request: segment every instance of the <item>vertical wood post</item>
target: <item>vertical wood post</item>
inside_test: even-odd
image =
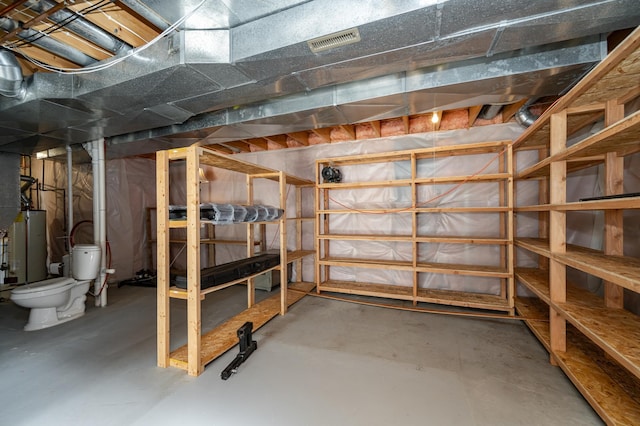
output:
[[[553,258],[553,254],[564,254],[566,250],[566,212],[553,210],[550,213],[549,233],[550,231],[549,241],[552,257],[550,261],[550,297],[552,302],[561,303],[566,302],[566,266]],[[564,204],[566,200],[566,161],[553,161],[550,166],[550,204]],[[553,352],[566,352],[566,321],[554,308],[550,306],[551,362],[556,365]],[[550,123],[550,147],[552,156],[566,148],[567,122],[566,110],[551,116]]]
[[[156,194],[157,216],[156,220],[157,258],[157,366],[165,368],[169,366],[170,344],[170,319],[169,288],[169,216],[168,208],[169,204],[169,163],[166,151],[158,151],[156,155]]]
[[[623,255],[623,210],[605,210],[604,249],[604,253],[608,255]],[[614,152],[610,152],[605,155],[605,195],[614,195],[623,193],[624,157],[620,157]],[[605,282],[605,295],[604,293],[605,306],[613,308],[623,308],[624,304],[624,292],[622,287],[610,282]],[[616,100],[611,100],[606,103],[605,110],[605,126],[610,126],[624,117],[624,104],[618,104]]]
[[[201,293],[200,256],[200,208],[199,179],[199,164],[200,148],[196,146],[191,146],[187,149],[186,168],[187,218],[187,328],[188,350],[188,375],[197,376],[202,373],[203,369],[200,357],[201,347]]]

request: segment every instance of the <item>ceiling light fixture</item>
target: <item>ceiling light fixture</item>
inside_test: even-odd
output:
[[[439,121],[439,117],[436,111],[434,111],[432,116],[431,118],[431,122],[435,124],[437,124]]]

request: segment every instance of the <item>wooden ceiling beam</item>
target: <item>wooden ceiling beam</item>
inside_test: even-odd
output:
[[[312,129],[311,131],[319,137],[326,143],[330,143],[331,141],[331,128],[320,128],[316,129]]]
[[[230,142],[224,142],[223,145],[229,147],[233,149],[234,148],[240,151],[241,152],[251,152],[251,149],[248,143],[244,141],[234,141]]]
[[[340,125],[339,127],[345,131],[353,140],[356,140],[356,135],[355,126],[353,125]]]
[[[469,107],[469,113],[468,128],[473,127],[474,124],[482,108],[482,105],[479,105],[475,106]]]
[[[3,17],[10,12],[28,1],[29,0],[18,0],[6,6],[1,10],[0,11],[0,17]]]
[[[370,125],[374,132],[377,138],[379,138],[382,136],[381,131],[381,122],[378,120],[374,120],[376,121],[370,121],[368,124]]]
[[[308,132],[302,131],[301,132],[297,132],[287,133],[287,136],[299,143],[305,146],[309,146],[309,136]]]
[[[268,142],[266,139],[262,138],[250,138],[252,139],[248,139],[242,140],[246,143],[250,145],[258,148],[262,150],[267,150],[268,148]]]
[[[410,132],[410,121],[409,116],[402,116],[403,129],[404,129],[405,134],[409,134]]]
[[[60,3],[54,6],[35,17],[22,25],[22,28],[31,28],[32,26],[40,23],[46,19],[51,15],[59,11],[60,10],[65,8],[65,3]]]
[[[222,145],[218,144],[212,144],[210,145],[205,145],[204,148],[205,148],[216,151],[226,154],[232,154],[236,153],[232,149]]]
[[[157,36],[160,33],[155,28],[147,25],[115,4],[110,2],[106,9],[100,8],[82,15],[86,19],[104,30],[129,44],[134,47],[138,47],[147,43]],[[67,9],[77,12],[91,6],[92,2],[86,0],[67,4]]]
[[[282,134],[278,135],[276,135],[265,137],[266,140],[270,141],[279,145],[285,148],[288,148],[287,140],[287,136]]]
[[[508,122],[527,101],[527,98],[512,104],[506,105],[502,108],[502,115],[503,123],[504,123]]]

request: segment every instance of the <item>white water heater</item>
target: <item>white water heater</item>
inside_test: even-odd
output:
[[[8,248],[9,268],[5,277],[5,282],[12,279],[17,279],[17,283],[28,283],[45,280],[47,276],[47,269],[46,265],[47,253],[46,230],[46,212],[41,210],[30,210],[26,211],[21,211],[14,221],[10,228],[8,233],[9,241]]]

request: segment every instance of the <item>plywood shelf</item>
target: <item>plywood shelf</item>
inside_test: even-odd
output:
[[[212,330],[202,335],[200,357],[202,364],[202,368],[238,344],[237,330],[247,321],[253,322],[254,332],[280,313],[280,294],[276,294],[256,304],[237,315],[231,318]],[[314,283],[294,283],[288,288],[295,291],[287,292],[287,301],[289,307],[301,299],[314,288]],[[188,365],[188,346],[185,345],[171,352],[170,359],[171,365],[186,370]]]
[[[321,235],[317,235],[319,240],[333,240],[356,241],[388,241],[409,242],[413,242],[413,237],[409,235],[400,235],[378,234],[377,235],[371,234],[366,235],[364,234],[325,234]]]
[[[455,264],[431,262],[419,262],[414,266],[411,261],[392,260],[380,259],[363,259],[336,257],[326,257],[319,259],[318,264],[323,265],[380,269],[386,269],[432,273],[463,275],[504,278],[509,278],[509,272],[507,268],[478,265]]]
[[[546,350],[550,352],[549,306],[539,299],[534,297],[523,297],[517,296],[515,303],[516,310],[521,317],[525,318],[524,322],[531,331],[544,346]]]
[[[495,141],[341,157],[316,160],[316,179],[318,183],[316,195],[316,245],[319,259],[316,264],[316,275],[320,290],[432,303],[482,309],[506,311],[513,315],[513,275],[508,263],[513,255],[513,240],[508,225],[513,219],[512,170],[510,141]],[[500,228],[487,235],[459,235],[458,229],[438,229],[439,235],[421,235],[421,229],[434,214],[493,215]],[[489,266],[425,261],[421,255],[429,244],[453,244],[475,246],[494,246],[490,252],[496,257],[482,261],[501,266]],[[419,283],[428,274],[439,274],[494,278],[501,288],[501,295],[497,296],[458,291],[419,289]],[[406,187],[402,194],[407,196],[400,204],[365,204],[367,192],[362,192],[361,203],[350,201],[353,207],[339,203],[329,194],[340,187],[355,190],[378,187]],[[367,233],[357,234],[350,229],[340,227],[339,215],[360,214],[365,221],[374,215],[400,215],[406,228],[392,233]],[[395,284],[352,283],[332,280],[331,273],[333,267],[372,269],[380,271],[380,277],[387,271],[406,271],[407,282]],[[438,199],[428,200],[424,190],[425,186],[450,184],[469,185],[468,193],[478,188],[478,184],[491,193],[491,206],[486,199],[472,201],[462,196],[457,205],[448,202],[441,207]],[[368,243],[379,245],[387,244],[404,251],[400,260],[394,259],[339,257],[331,252],[338,247],[335,242],[366,248]],[[355,182],[362,167],[378,163],[391,163],[401,161],[406,169],[401,179]],[[479,172],[467,175],[444,175],[449,170],[433,168],[435,159],[458,155],[458,159]],[[343,175],[354,181],[347,183],[319,183],[325,166],[339,167]],[[467,262],[466,258],[452,257],[452,261]],[[494,168],[485,171],[492,162]]]
[[[640,317],[624,309],[606,307],[602,298],[574,285],[567,286],[567,301],[563,303],[551,302],[549,295],[548,271],[529,268],[517,268],[516,277],[539,297],[541,301],[551,306],[581,332],[631,372],[640,378]]]
[[[567,245],[566,253],[551,253],[549,249],[549,243],[547,239],[527,238],[517,238],[514,243],[518,246],[548,258],[552,258],[568,266],[585,272],[616,284],[633,291],[640,292],[640,260],[638,259],[626,256],[620,256],[606,255],[599,251],[575,245]]]
[[[544,177],[549,176],[549,167],[551,163],[559,161],[567,161],[567,172],[572,172],[599,164],[604,161],[603,155],[610,152],[614,152],[620,156],[630,155],[640,151],[640,115],[640,111],[627,117],[591,136],[571,146],[556,154],[551,156],[524,170],[516,175],[517,179]]]
[[[352,267],[379,269],[385,269],[398,270],[413,271],[414,267],[411,261],[390,260],[384,259],[364,259],[337,257],[325,257],[318,260],[319,265],[333,266]]]
[[[407,287],[394,285],[389,285],[369,283],[359,283],[334,280],[330,280],[321,283],[318,287],[318,292],[322,291],[365,296],[381,297],[402,300],[413,300],[413,292],[411,287]]]
[[[492,207],[483,206],[473,207],[468,206],[456,207],[418,207],[414,208],[409,206],[410,207],[380,208],[368,208],[354,207],[350,209],[333,209],[329,210],[325,209],[320,209],[315,212],[319,215],[336,214],[378,214],[415,213],[507,213],[511,210],[507,207],[498,206]]]
[[[625,370],[615,365],[606,365],[607,360],[585,339],[569,338],[567,352],[554,353],[554,357],[564,372],[605,422],[614,425],[640,425],[640,402],[638,398],[640,394],[640,388],[637,383],[632,383],[633,389],[631,395],[616,377],[621,377],[628,382],[628,378],[624,378]]]
[[[553,358],[607,424],[640,425],[640,316],[623,309],[627,290],[640,293],[640,259],[624,255],[625,228],[624,210],[640,208],[640,197],[624,197],[589,201],[567,202],[570,195],[567,187],[568,175],[584,168],[603,165],[604,177],[604,196],[621,196],[625,191],[638,192],[624,181],[626,173],[624,157],[640,152],[640,112],[629,103],[640,96],[640,28],[637,28],[565,95],[557,101],[513,143],[513,150],[537,150],[539,161],[516,174],[516,182],[526,179],[540,179],[538,185],[540,205],[516,207],[515,212],[538,212],[540,238],[515,238],[515,245],[540,256],[539,263],[545,269],[516,268],[515,275],[519,282],[540,298],[517,298],[516,308],[521,315],[548,320],[527,320],[527,325],[551,353]],[[603,252],[567,243],[568,212],[604,211],[602,231]],[[604,296],[600,297],[568,282],[567,272],[569,267],[604,280]],[[600,120],[604,126],[601,131],[586,136],[572,144],[568,143],[577,131]]]
[[[259,326],[279,312],[284,315],[290,303],[305,295],[303,291],[288,293],[288,268],[283,264],[294,263],[298,281],[302,281],[302,259],[314,254],[316,250],[302,250],[302,221],[315,219],[302,218],[302,188],[313,187],[315,183],[285,173],[242,161],[192,144],[193,146],[156,152],[157,208],[157,307],[157,362],[160,367],[173,366],[186,369],[189,375],[197,376],[202,373],[205,365],[237,342],[237,329],[249,318]],[[224,240],[218,239],[210,232],[207,238],[202,238],[200,225],[215,224],[200,217],[200,198],[199,171],[202,164],[244,174],[247,191],[247,205],[254,205],[254,180],[269,180],[277,184],[274,194],[279,194],[279,206],[285,213],[278,221],[242,223],[246,232],[246,241]],[[246,245],[246,258],[254,257],[256,226],[260,226],[262,237],[258,244],[264,246],[265,225],[270,223],[278,225],[280,261],[277,265],[255,274],[205,289],[201,289],[201,245],[225,243]],[[248,309],[242,318],[232,320],[220,328],[203,335],[201,328],[201,302],[207,294],[241,283],[246,283]],[[169,260],[170,228],[182,228],[186,229],[187,289],[169,287]],[[175,160],[186,161],[185,176],[187,215],[186,220],[169,220],[169,204],[170,184],[169,163]],[[187,333],[187,345],[170,353],[170,298],[186,299]],[[253,277],[280,269],[280,293],[262,304],[255,305],[255,285]],[[292,221],[295,233],[295,250],[288,252],[287,247],[287,200],[289,191],[287,185],[295,186],[295,214],[297,218]]]
[[[549,275],[549,271],[536,268],[515,268],[515,278],[519,281],[527,288],[537,295],[542,301],[548,305],[550,302],[550,293],[548,279]]]
[[[419,302],[434,303],[445,305],[486,310],[505,311],[510,312],[512,308],[505,297],[497,295],[445,290],[419,288],[417,294],[416,300]]]

